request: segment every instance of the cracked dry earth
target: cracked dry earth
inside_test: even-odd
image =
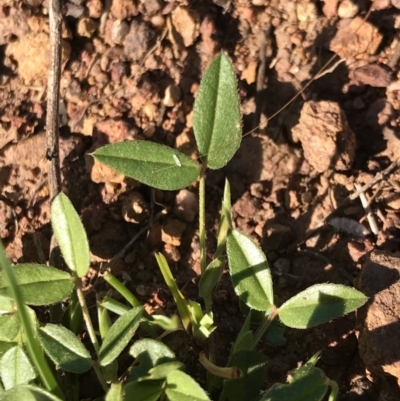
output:
[[[90,240],[92,266],[87,284],[94,280],[100,267],[109,262],[147,223],[152,209],[151,190],[95,162],[89,154],[104,144],[143,138],[172,146],[196,159],[192,107],[203,70],[221,49],[231,57],[237,74],[243,117],[244,136],[239,152],[223,171],[210,171],[207,177],[207,220],[210,254],[215,246],[211,240],[215,232],[225,176],[231,181],[234,225],[260,243],[269,260],[278,297],[282,302],[313,283],[326,282],[354,284],[370,297],[369,303],[358,312],[307,331],[286,330],[286,342],[264,345],[268,360],[268,386],[276,381],[285,381],[287,372],[307,360],[315,351],[322,350],[319,366],[340,385],[340,400],[399,400],[399,291],[400,173],[396,167],[366,193],[378,226],[372,233],[359,198],[342,204],[356,188],[369,182],[399,157],[400,58],[400,2],[396,0],[212,0],[204,1],[128,0],[64,0],[60,118],[62,186],[81,216]],[[45,150],[46,87],[48,63],[48,0],[0,0],[0,236],[13,262],[46,262],[51,234]],[[166,211],[134,245],[111,266],[113,273],[122,278],[150,312],[175,313],[174,305],[154,261],[153,251],[162,251],[168,258],[179,286],[188,298],[198,299],[199,249],[197,230],[197,184],[177,192],[154,191],[154,213]],[[225,363],[231,344],[243,321],[229,278],[225,274],[215,294],[216,341],[220,366]],[[182,354],[190,373],[200,380],[204,380],[190,352],[188,339],[178,334],[168,344]],[[288,101],[307,83],[305,91],[287,106]]]

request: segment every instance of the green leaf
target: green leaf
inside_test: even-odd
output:
[[[171,316],[173,317],[168,317],[164,315],[156,315],[152,314],[151,317],[152,321],[149,321],[150,324],[155,325],[163,329],[163,330],[172,331],[170,332],[175,331],[179,329],[180,325],[180,321],[178,316],[176,315]]]
[[[228,232],[232,227],[231,206],[231,193],[229,181],[226,178],[225,183],[224,192],[221,213],[220,221],[218,229],[217,240],[217,249],[215,254],[215,258],[218,258],[224,255],[226,250],[226,240]]]
[[[69,296],[73,288],[73,283],[71,277],[68,273],[55,268],[37,264],[21,264],[13,267],[14,273],[18,282],[21,294],[25,303],[38,306],[51,304],[59,302]],[[12,292],[7,279],[5,270],[0,273],[0,295],[12,297]]]
[[[127,312],[117,319],[108,331],[105,337],[99,352],[99,361],[102,366],[106,366],[114,361],[128,344],[135,332],[140,322],[143,312],[143,307],[136,307]]]
[[[10,297],[8,297],[0,295],[0,315],[7,314],[11,313],[15,311],[15,307],[13,299],[10,299]],[[0,271],[0,276],[1,274],[1,269]],[[1,329],[0,331],[1,333]]]
[[[200,155],[204,163],[211,169],[219,169],[226,165],[233,156],[239,147],[241,139],[241,116],[236,77],[232,63],[227,56],[221,53],[211,63],[203,75],[195,101],[194,107],[193,126],[196,140]]]
[[[123,401],[123,392],[122,383],[113,383],[110,389],[107,394],[105,401]]]
[[[0,401],[58,401],[62,401],[61,399],[55,396],[49,392],[42,389],[38,387],[30,385],[18,385],[5,392],[0,394]]]
[[[16,342],[16,338],[19,332],[20,328],[20,322],[15,312],[14,314],[8,315],[0,315],[0,341],[9,342]]]
[[[265,311],[271,308],[273,304],[273,293],[271,273],[265,256],[260,247],[251,238],[236,230],[230,230],[227,239],[227,251],[230,273],[235,291],[240,298],[251,308]]]
[[[89,352],[73,332],[60,325],[48,324],[39,329],[39,334],[40,340],[46,353],[53,361],[56,364],[66,371],[78,374],[88,371],[92,366],[92,360]]]
[[[127,383],[124,387],[124,400],[128,401],[132,400],[137,401],[157,401],[161,395],[164,381],[143,381],[141,382],[131,382]]]
[[[306,364],[293,372],[291,372],[292,377],[289,383],[285,384],[275,384],[265,393],[259,398],[259,401],[321,401],[327,392],[329,379],[328,380],[323,371],[309,364]]]
[[[166,387],[165,391],[167,396],[170,401],[210,401],[210,399],[206,393],[197,383],[193,378],[183,372],[179,370],[171,371],[166,380]]]
[[[253,335],[251,329],[252,314],[252,310],[249,310],[248,314],[243,325],[240,330],[232,347],[229,360],[228,365],[233,366],[229,363],[233,355],[237,352],[243,349],[249,349],[249,350],[253,349]]]
[[[308,288],[285,302],[279,309],[279,318],[285,325],[294,328],[310,328],[351,312],[363,305],[368,299],[365,295],[351,287],[335,284],[317,284]]]
[[[65,261],[69,268],[76,273],[78,277],[84,277],[89,269],[90,263],[89,247],[87,237],[82,223],[76,211],[71,202],[65,194],[61,193],[54,198],[51,207],[51,220],[54,233]]]
[[[16,342],[12,342],[0,341],[0,360],[4,354],[10,349],[19,344]]]
[[[243,375],[237,379],[225,381],[224,387],[224,391],[229,401],[237,401],[250,400],[254,398],[259,394],[266,376],[265,359],[255,350],[242,349],[234,354],[230,360],[229,366],[235,366],[242,371]]]
[[[175,190],[184,188],[190,185],[198,176],[200,172],[200,167],[198,163],[182,153],[176,150],[163,145],[148,141],[135,140],[118,143],[105,146],[95,151],[92,155],[102,163],[125,175],[152,187],[164,190]]]
[[[171,372],[177,370],[184,370],[185,367],[184,364],[178,361],[170,361],[172,362],[167,362],[160,364],[149,370],[149,375],[146,377],[142,379],[145,380],[156,380],[165,379],[170,373]]]
[[[18,385],[27,383],[35,379],[37,375],[28,357],[20,346],[15,346],[6,352],[1,359],[0,364],[0,376],[5,389],[7,390],[13,387]]]
[[[214,290],[220,279],[222,274],[225,261],[225,258],[221,258],[215,259],[208,264],[205,271],[201,276],[199,283],[199,293],[200,297],[204,298],[208,298],[211,303],[211,298]]]

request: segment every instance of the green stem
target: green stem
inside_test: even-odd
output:
[[[139,300],[114,276],[108,271],[104,274],[103,278],[122,296],[134,307],[142,306]]]
[[[329,379],[328,384],[331,388],[331,390],[330,394],[328,398],[328,401],[336,401],[337,399],[338,393],[339,391],[338,386],[336,382],[332,380],[330,380]]]
[[[102,387],[106,394],[108,393],[109,389],[109,388],[105,379],[102,373],[99,365],[97,361],[94,361],[93,366],[94,370],[99,381]]]
[[[267,316],[257,330],[254,335],[253,347],[255,348],[260,340],[261,340],[267,330],[274,319],[278,314],[280,310],[273,305],[272,308],[273,308],[269,315]]]
[[[59,398],[64,399],[64,396],[60,387],[44,355],[42,348],[37,339],[34,327],[32,327],[20,290],[14,273],[10,263],[6,257],[3,245],[0,240],[0,265],[4,270],[10,284],[11,290],[16,303],[18,315],[25,333],[25,344],[31,359],[46,389]]]
[[[205,212],[205,167],[203,167],[200,174],[199,187],[199,226],[200,248],[200,254],[201,274],[204,274],[206,267],[206,235]]]

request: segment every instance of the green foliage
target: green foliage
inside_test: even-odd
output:
[[[103,147],[94,153],[95,158],[114,169],[145,184],[164,190],[174,190],[186,187],[199,178],[199,230],[202,276],[199,283],[199,292],[204,301],[205,311],[199,302],[187,299],[178,287],[165,257],[159,253],[156,258],[162,276],[175,302],[179,316],[148,315],[138,299],[110,272],[105,272],[104,280],[120,297],[114,300],[110,291],[105,295],[96,294],[97,321],[94,325],[82,288],[82,278],[87,274],[90,264],[88,240],[79,216],[65,194],[58,194],[51,206],[53,231],[72,276],[53,267],[31,264],[12,266],[0,244],[0,401],[58,401],[66,399],[53,373],[56,367],[74,384],[75,398],[79,399],[79,375],[93,369],[103,390],[102,401],[188,401],[210,401],[210,397],[185,370],[185,366],[166,344],[151,338],[133,339],[137,333],[147,332],[151,337],[160,338],[182,328],[198,343],[195,347],[214,349],[212,333],[216,328],[212,311],[213,294],[219,282],[227,259],[234,289],[247,313],[245,321],[233,344],[226,367],[215,366],[212,352],[209,359],[203,351],[199,351],[199,360],[209,375],[209,389],[220,389],[220,401],[321,401],[330,391],[329,400],[335,401],[338,391],[337,384],[326,377],[322,370],[316,367],[317,355],[291,374],[287,383],[274,385],[265,391],[266,361],[256,348],[258,342],[285,343],[283,333],[286,327],[309,328],[355,310],[366,302],[367,298],[353,288],[332,284],[317,284],[294,296],[279,307],[275,303],[271,274],[265,254],[251,238],[232,228],[230,190],[229,181],[225,183],[215,254],[208,262],[205,244],[205,168],[217,169],[226,165],[238,148],[241,140],[241,116],[234,68],[227,56],[221,53],[214,60],[204,74],[194,106],[194,132],[203,165],[176,150],[147,141],[129,141]],[[42,306],[64,301],[70,295],[69,304],[61,321],[63,325],[38,323],[34,310],[26,305]],[[91,342],[90,352],[81,341],[83,321]]]

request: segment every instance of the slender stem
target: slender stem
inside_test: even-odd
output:
[[[262,338],[265,333],[274,319],[278,314],[279,313],[279,309],[274,306],[271,307],[273,308],[271,312],[264,320],[255,333],[254,337],[253,346],[256,347],[258,343]]]
[[[109,386],[108,386],[103,374],[102,373],[99,365],[97,361],[94,361],[93,366],[94,370],[99,381],[102,387],[106,394],[109,390]]]
[[[132,293],[132,292],[127,289],[113,274],[108,271],[104,274],[103,278],[121,295],[134,307],[142,306],[140,302]]]
[[[82,283],[80,278],[76,277],[75,280],[75,286],[77,293],[79,302],[81,306],[82,310],[83,317],[88,331],[89,336],[94,347],[97,356],[98,355],[100,348],[93,324],[91,319],[84,295],[82,289]]]
[[[331,390],[330,394],[328,398],[328,401],[336,401],[337,399],[338,393],[339,391],[338,386],[336,382],[332,380],[330,380],[329,379],[328,384],[331,388]]]
[[[200,248],[200,254],[201,274],[204,274],[206,267],[206,235],[205,212],[205,168],[203,167],[200,174],[199,189],[199,226]]]
[[[64,399],[62,391],[44,355],[41,345],[39,344],[35,330],[28,315],[27,308],[24,304],[17,280],[9,260],[5,257],[5,251],[0,240],[0,268],[4,269],[5,274],[8,279],[16,305],[19,318],[24,331],[24,342],[27,348],[30,357],[46,389],[59,398]]]

